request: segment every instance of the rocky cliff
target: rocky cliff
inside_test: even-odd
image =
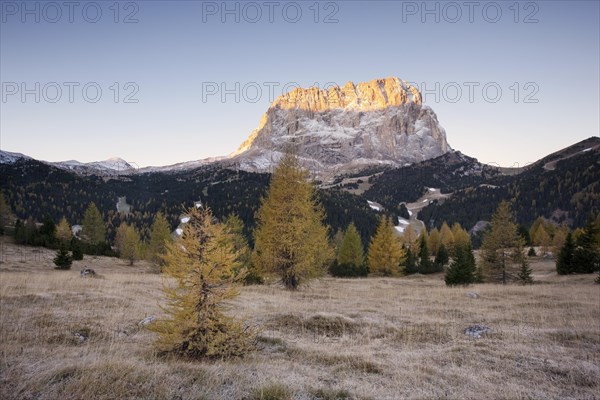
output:
[[[282,152],[290,147],[300,156],[307,167],[317,172],[342,172],[378,164],[400,165],[417,162],[440,156],[450,150],[445,133],[432,109],[422,104],[421,94],[416,88],[397,78],[385,78],[357,84],[349,82],[342,87],[296,89],[277,98],[263,116],[258,127],[230,158],[244,170],[267,170],[277,163]]]

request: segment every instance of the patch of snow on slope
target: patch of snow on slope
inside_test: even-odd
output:
[[[324,140],[334,143],[340,140],[347,140],[352,139],[358,135],[359,131],[358,129],[351,129],[341,126],[330,126],[320,120],[303,118],[301,119],[302,135],[317,136],[324,137]]]
[[[581,151],[582,153],[587,152],[592,150],[592,148],[588,148],[586,149],[585,149]]]
[[[181,220],[182,223],[188,223],[190,219],[190,217],[182,217]]]
[[[398,225],[395,226],[395,228],[399,233],[403,234],[406,228],[410,225],[410,221],[400,217],[398,217]]]
[[[383,208],[382,206],[377,203],[367,200],[367,202],[370,208],[376,211],[380,212]]]

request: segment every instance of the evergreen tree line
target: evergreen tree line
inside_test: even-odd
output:
[[[440,230],[434,228],[429,234],[424,227],[418,237],[414,226],[409,224],[401,235],[397,232],[391,217],[381,216],[378,228],[369,243],[365,257],[363,244],[356,232],[356,228],[352,223],[344,233],[338,232],[334,238],[334,245],[337,255],[329,269],[331,275],[339,277],[349,277],[373,275],[384,276],[398,276],[418,273],[427,274],[442,272],[447,265],[457,249],[471,244],[468,233],[458,224],[454,224],[451,229],[445,222]]]
[[[523,259],[524,246],[537,246],[541,248],[541,255],[558,255],[557,270],[560,274],[592,272],[598,270],[597,261],[598,226],[600,218],[583,229],[579,228],[572,233],[565,224],[559,226],[541,217],[535,220],[529,229],[523,225],[515,225],[512,211],[507,203],[502,202],[489,228],[482,237],[481,266],[476,269],[471,261],[472,243],[469,235],[457,222],[450,226],[444,222],[429,232],[423,228],[418,236],[413,225],[407,226],[399,238],[395,230],[392,217],[383,214],[373,233],[358,230],[350,213],[337,214],[337,224],[348,224],[345,231],[338,229],[330,249],[323,247],[322,254],[332,254],[325,263],[331,275],[339,277],[380,276],[398,276],[417,273],[426,274],[450,270],[449,282],[454,282],[455,266],[470,262],[468,270],[472,270],[473,276],[461,280],[466,283],[486,280],[506,282],[517,279],[528,271],[527,259]],[[71,227],[64,216],[56,226],[50,216],[45,216],[42,223],[38,224],[31,218],[24,222],[18,220],[15,226],[15,239],[19,244],[40,245],[69,252],[78,259],[84,254],[117,255],[133,264],[137,260],[145,258],[160,264],[165,241],[171,240],[171,225],[161,213],[155,215],[149,232],[144,236],[126,216],[116,230],[111,247],[107,237],[107,224],[95,204],[90,203],[84,213],[83,228],[77,238],[71,234]],[[259,269],[253,266],[254,262],[266,263],[251,248],[258,248],[253,241],[261,236],[265,229],[257,229],[248,241],[248,227],[236,214],[220,219],[225,221],[240,239],[238,248],[247,254],[242,263],[249,272],[246,283],[256,283],[264,280]],[[304,180],[308,186],[303,189],[312,206],[321,209],[313,219],[330,227],[328,216],[321,207],[322,203],[333,202],[343,207],[345,195],[324,195],[308,183],[308,175],[297,165],[290,161],[292,165],[287,166],[289,176],[271,180],[270,193],[272,197],[278,181]],[[256,218],[259,227],[268,216],[261,211]],[[300,274],[291,278],[290,285],[297,286],[302,278]],[[2,197],[0,204],[3,210],[10,209]],[[288,184],[282,182],[283,192],[291,190]],[[326,243],[333,229],[325,229]],[[520,269],[516,271],[509,265],[520,265]],[[530,247],[528,255],[537,253]],[[286,236],[276,235],[277,240]],[[294,204],[286,199],[288,206]],[[315,275],[313,270],[307,277]],[[266,205],[261,202],[261,210]]]
[[[160,213],[155,214],[148,241],[142,241],[139,232],[134,226],[124,222],[118,227],[113,248],[106,239],[106,225],[100,212],[94,203],[90,203],[85,213],[81,231],[74,235],[71,226],[64,216],[56,226],[49,216],[44,218],[44,222],[40,226],[30,217],[24,224],[21,220],[16,221],[14,229],[15,243],[20,244],[38,246],[43,246],[58,250],[55,264],[61,269],[67,269],[72,265],[70,261],[83,259],[84,254],[93,255],[118,256],[129,261],[130,266],[139,259],[147,259],[158,264],[162,263],[161,257],[167,242],[171,240],[171,228],[165,217]]]
[[[599,271],[599,276],[597,280],[600,284],[600,220],[596,219],[595,221],[590,218],[587,224],[581,232],[574,238],[575,235],[571,232],[567,233],[563,246],[561,247],[556,260],[556,269],[558,274],[565,275],[575,273],[591,273]]]
[[[73,224],[80,224],[89,205],[92,201],[101,212],[106,224],[106,241],[114,243],[119,226],[124,222],[136,227],[143,241],[148,241],[154,217],[159,211],[164,215],[170,226],[177,226],[181,211],[193,201],[200,201],[210,207],[214,216],[222,221],[233,213],[243,221],[243,232],[249,244],[253,246],[253,232],[256,226],[256,215],[261,199],[265,194],[271,178],[271,174],[239,171],[212,166],[204,166],[194,170],[170,173],[151,173],[103,179],[97,176],[80,176],[34,160],[21,160],[14,164],[0,164],[0,182],[8,207],[25,223],[30,217],[35,221],[43,221],[47,215],[55,222],[64,217]],[[325,222],[332,227],[332,232],[345,228],[354,221],[364,243],[372,236],[378,223],[377,213],[369,208],[363,198],[338,189],[316,190],[325,211]],[[114,208],[117,197],[125,197],[131,207],[128,213],[119,212]]]

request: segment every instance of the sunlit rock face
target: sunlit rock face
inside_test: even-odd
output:
[[[397,78],[393,77],[356,84],[349,82],[342,87],[296,89],[277,98],[263,116],[258,127],[231,157],[241,169],[261,171],[267,170],[277,163],[282,153],[287,149],[292,149],[299,155],[306,167],[318,172],[344,172],[377,164],[403,165],[437,157],[451,150],[446,140],[446,135],[432,109],[423,105],[421,95],[416,88]]]

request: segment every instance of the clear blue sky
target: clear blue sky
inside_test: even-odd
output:
[[[503,165],[524,164],[587,137],[599,135],[600,10],[598,1],[486,2],[475,2],[471,9],[463,3],[381,1],[305,2],[228,2],[226,11],[221,2],[179,1],[120,2],[116,8],[113,1],[79,2],[71,9],[62,2],[2,2],[0,30],[0,75],[2,86],[0,121],[1,137],[0,148],[51,161],[74,159],[87,162],[120,156],[141,166],[169,164],[231,153],[252,131],[271,102],[269,87],[278,96],[286,84],[305,86],[364,81],[391,75],[418,84],[424,93],[424,101],[435,110],[452,147],[483,161]],[[221,84],[231,91],[221,99]],[[99,87],[103,94],[94,102]]]

